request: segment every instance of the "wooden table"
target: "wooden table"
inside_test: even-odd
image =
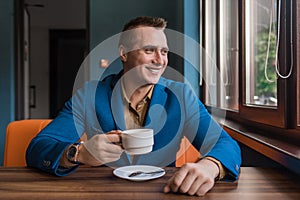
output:
[[[165,168],[167,172],[164,177],[149,181],[141,182],[134,182],[118,178],[113,175],[111,168],[105,167],[90,168],[86,167],[81,167],[74,173],[65,177],[57,177],[43,173],[33,169],[25,168],[0,168],[0,199],[40,199],[44,200],[49,199],[101,199],[118,200],[125,199],[129,200],[140,199],[146,200],[147,199],[155,200],[166,199],[199,199],[199,197],[173,193],[163,194],[163,186],[176,170],[176,168]],[[201,199],[238,200],[255,200],[259,199],[268,200],[277,200],[300,199],[300,183],[299,178],[277,169],[249,168],[243,168],[238,182],[217,182],[214,188]]]

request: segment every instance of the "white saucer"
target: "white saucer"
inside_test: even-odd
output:
[[[165,175],[165,170],[159,167],[146,165],[132,165],[130,166],[119,167],[113,171],[113,174],[118,177],[121,178],[133,181],[144,181],[154,179],[161,177]],[[161,170],[164,172],[149,175],[145,174],[133,177],[129,177],[130,174],[137,171],[150,172],[155,171],[159,171],[157,170]]]

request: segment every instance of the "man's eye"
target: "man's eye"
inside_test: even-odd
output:
[[[154,49],[152,48],[146,48],[145,51],[147,53],[153,53],[154,51]]]
[[[168,50],[163,50],[161,51],[162,55],[167,55],[168,54]]]

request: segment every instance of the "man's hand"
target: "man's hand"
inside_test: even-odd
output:
[[[175,192],[186,193],[190,195],[194,195],[201,196],[205,195],[214,185],[215,179],[219,173],[219,168],[215,163],[205,158],[196,163],[188,163],[184,165],[175,173],[173,177],[171,177],[164,189],[165,193],[171,192]]]
[[[115,130],[111,131],[106,134],[98,134],[94,136],[90,139],[83,143],[83,144],[79,150],[78,161],[84,164],[85,164],[92,166],[98,166],[107,163],[115,161],[119,159],[121,155],[124,150],[119,145],[113,144],[120,142],[120,136],[121,131]]]

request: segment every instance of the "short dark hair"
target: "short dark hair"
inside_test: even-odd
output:
[[[129,22],[124,25],[122,32],[120,36],[119,42],[119,46],[122,45],[126,47],[129,47],[132,43],[132,29],[143,27],[153,27],[159,29],[163,29],[167,26],[167,22],[165,19],[158,17],[140,16],[129,21]]]
[[[165,19],[158,17],[141,16],[136,18],[135,18],[131,20],[127,23],[124,26],[122,31],[130,30],[131,29],[141,26],[147,26],[151,27],[160,28],[164,29],[167,25],[167,21]]]

